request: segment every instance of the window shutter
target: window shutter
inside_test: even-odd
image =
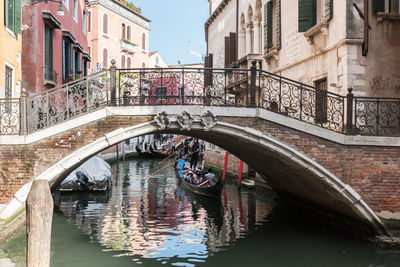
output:
[[[230,64],[237,61],[237,55],[236,38],[236,33],[232,33],[232,31],[229,36],[230,50],[230,57],[229,64]]]
[[[276,43],[278,51],[280,48],[281,50],[281,0],[276,0],[276,36]]]
[[[273,2],[271,1],[267,3],[267,52],[272,47],[273,43]]]
[[[381,0],[373,0],[373,11],[374,13],[381,12],[385,12],[385,1]]]
[[[267,38],[268,34],[268,4],[267,2],[264,6],[264,54],[265,56],[268,52],[268,42]]]
[[[8,4],[7,9],[8,13],[6,14],[8,15],[7,20],[7,26],[10,30],[14,31],[15,23],[14,24],[15,18],[15,14],[14,10],[15,10],[14,0],[8,0]]]
[[[21,34],[21,0],[15,0],[15,26],[14,32],[17,34]]]
[[[230,39],[229,37],[225,37],[225,62],[224,66],[225,68],[229,68],[230,62],[229,63],[230,59]]]
[[[316,24],[316,0],[299,0],[298,5],[299,5],[298,16],[298,31],[301,32],[305,32],[311,28]]]
[[[332,19],[333,15],[333,0],[325,0],[325,20],[328,21]]]

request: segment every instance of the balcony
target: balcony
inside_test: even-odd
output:
[[[121,51],[130,54],[134,54],[136,52],[136,48],[137,46],[129,41],[130,40],[125,39],[121,39],[120,41]]]

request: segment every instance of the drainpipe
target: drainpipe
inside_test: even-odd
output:
[[[236,60],[239,60],[239,46],[238,44],[239,40],[238,42],[239,34],[239,0],[237,0],[236,3]]]
[[[369,0],[364,0],[364,37],[362,49],[362,55],[365,56],[367,55],[369,46],[369,26],[368,28],[369,22]]]

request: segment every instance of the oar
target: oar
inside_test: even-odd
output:
[[[145,177],[150,177],[162,170],[169,166],[170,166],[176,162],[174,161],[172,162],[171,163],[164,166],[158,170],[147,176]],[[197,150],[193,152],[188,154],[188,155],[185,156],[189,156],[194,153],[200,151],[198,150]],[[182,159],[184,158],[180,158],[178,161]]]
[[[169,156],[158,163],[159,164],[160,164],[168,159],[174,155],[175,155],[183,149],[189,145],[187,145],[177,151],[173,153]]]
[[[210,181],[208,180],[205,181],[199,185],[197,186],[200,187],[204,185],[208,182]]]

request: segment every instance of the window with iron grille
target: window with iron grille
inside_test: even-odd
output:
[[[327,78],[323,78],[314,82],[315,87],[317,88],[316,93],[316,104],[315,119],[316,123],[323,123],[327,122]]]
[[[13,69],[7,66],[6,65],[5,72],[5,98],[11,98],[12,96],[12,81]]]
[[[44,25],[44,79],[48,81],[55,81],[53,73],[53,30],[49,25],[45,24]]]

